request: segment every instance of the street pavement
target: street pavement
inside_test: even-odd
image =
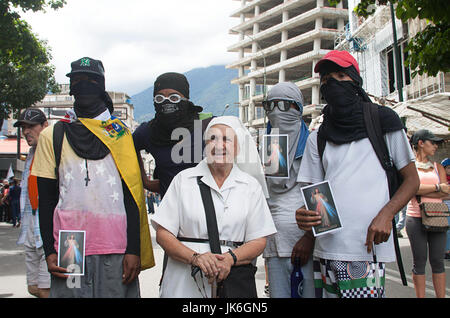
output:
[[[28,294],[26,283],[26,271],[23,248],[16,245],[17,238],[20,232],[20,228],[14,228],[9,224],[0,222],[0,298],[35,298]],[[403,231],[405,238],[399,239],[405,271],[407,275],[408,286],[403,286],[401,280],[396,263],[391,263],[387,264],[386,273],[386,298],[414,298],[415,294],[411,275],[412,259],[409,241]],[[159,283],[161,275],[163,258],[164,253],[161,247],[155,242],[155,231],[151,228],[152,239],[156,264],[153,268],[143,271],[139,276],[141,291],[141,297],[146,298],[155,298],[159,297]],[[264,290],[265,278],[264,259],[260,256],[257,260],[257,264],[256,283],[259,298],[265,298]],[[431,277],[431,269],[428,263],[426,270],[427,274],[426,287],[426,298],[434,298],[434,292]],[[446,260],[445,265],[447,277],[446,292],[446,298],[450,297],[450,261]],[[151,219],[151,215],[149,215],[149,222]]]

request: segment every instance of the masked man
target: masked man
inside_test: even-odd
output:
[[[170,72],[159,75],[154,84],[154,105],[156,113],[154,119],[139,126],[133,134],[133,138],[140,161],[142,177],[145,188],[150,191],[159,193],[163,197],[175,175],[185,169],[196,166],[203,158],[203,151],[204,147],[203,134],[211,118],[201,119],[204,114],[200,114],[202,107],[194,105],[189,99],[189,83],[183,74]],[[154,174],[156,180],[151,181],[147,178],[140,155],[140,150],[145,150],[153,156],[156,166]]]
[[[315,65],[315,72],[320,73],[321,83],[321,94],[329,104],[323,109],[324,119],[318,131],[313,131],[308,139],[299,174],[298,180],[302,182],[315,183],[328,180],[333,191],[334,200],[341,218],[342,229],[333,233],[316,236],[314,251],[314,271],[316,287],[321,291],[319,296],[351,298],[368,297],[384,297],[385,263],[395,261],[395,252],[391,233],[393,218],[416,192],[419,182],[414,163],[414,157],[401,121],[397,114],[387,107],[376,106],[386,144],[393,163],[403,177],[403,182],[392,198],[390,196],[386,173],[380,163],[368,136],[363,114],[363,103],[371,102],[366,93],[362,88],[362,79],[359,74],[359,66],[355,59],[346,51],[331,51]],[[321,224],[321,218],[318,212],[299,209],[296,214],[297,222],[300,228],[308,231],[313,226]],[[319,139],[325,140],[326,144],[321,158],[318,146]]]
[[[71,66],[72,71],[66,75],[70,78],[70,93],[75,99],[73,112],[69,112],[65,119],[43,131],[37,149],[32,171],[38,178],[40,221],[45,253],[49,272],[52,274],[50,297],[140,297],[138,277],[140,270],[153,266],[153,257],[143,191],[138,163],[130,130],[119,120],[111,116],[113,109],[113,104],[105,89],[104,69],[101,61],[86,57],[73,62]],[[70,283],[66,276],[67,270],[58,266],[58,249],[63,242],[59,242],[59,231],[85,231],[85,253],[84,268],[77,269],[84,274]]]
[[[275,298],[291,298],[291,283],[290,279],[294,263],[297,259],[302,262],[302,271],[304,276],[303,297],[314,298],[314,291],[312,261],[311,255],[314,242],[313,237],[298,228],[294,218],[295,210],[303,204],[301,189],[301,184],[297,182],[297,177],[306,143],[309,134],[308,128],[302,119],[303,105],[303,97],[301,91],[295,84],[287,82],[277,83],[269,90],[267,100],[263,104],[269,120],[268,133],[288,135],[287,167],[289,171],[289,178],[267,178],[267,183],[269,194],[268,204],[277,229],[277,233],[269,237],[263,255],[266,260],[268,269],[270,297]]]

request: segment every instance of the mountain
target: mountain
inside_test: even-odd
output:
[[[225,115],[233,115],[238,116],[238,86],[229,82],[238,75],[237,70],[231,69],[226,69],[224,65],[215,65],[204,68],[197,68],[183,74],[188,78],[190,86],[190,100],[196,105],[203,107],[203,112],[211,112],[215,115],[222,115],[226,105],[229,104],[229,108],[225,110]],[[153,94],[153,85],[140,93],[132,96],[132,103],[134,106],[134,116],[136,121],[140,123],[150,120],[154,117]]]

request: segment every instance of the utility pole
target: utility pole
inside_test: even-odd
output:
[[[393,32],[393,41],[394,57],[396,73],[396,79],[397,87],[399,98],[399,102],[403,102],[403,90],[402,69],[402,64],[401,53],[398,46],[397,34],[396,27],[394,9],[392,2],[390,2],[390,7],[392,24]]]

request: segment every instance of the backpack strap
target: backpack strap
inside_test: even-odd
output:
[[[64,133],[64,123],[60,121],[59,121],[54,125],[53,136],[53,146],[55,158],[55,171],[56,179],[59,184],[59,168],[61,157],[62,148]]]
[[[371,103],[363,103],[363,115],[368,137],[381,164],[387,175],[390,198],[392,198],[399,187],[401,183],[400,176],[391,159],[381,128],[381,124],[379,119],[378,106]],[[393,239],[397,260],[399,270],[403,285],[407,287],[407,282],[402,260],[396,228],[395,217],[392,221],[393,233]]]
[[[320,159],[322,164],[322,169],[325,175],[325,169],[323,165],[323,156],[326,145],[326,141],[325,139],[320,137],[319,133],[317,133],[317,146],[319,154]]]

